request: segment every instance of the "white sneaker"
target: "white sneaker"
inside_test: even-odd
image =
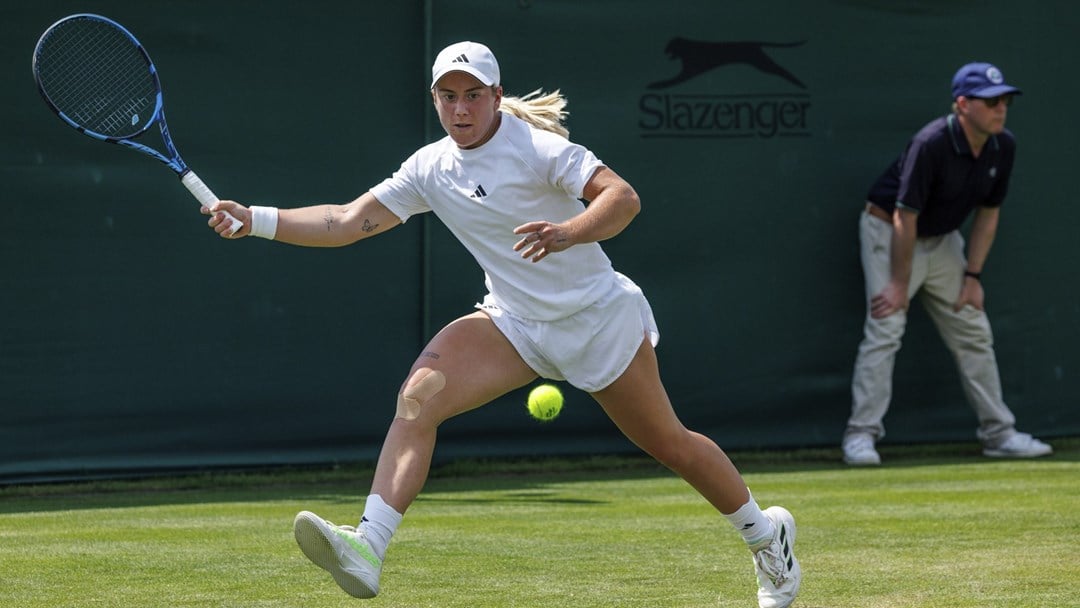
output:
[[[359,598],[372,598],[378,594],[382,561],[375,553],[362,532],[350,526],[337,526],[308,511],[302,511],[294,518],[294,536],[300,548],[308,559],[331,574],[337,584],[349,595]]]
[[[880,465],[881,461],[880,456],[875,449],[875,441],[872,435],[868,433],[853,433],[845,436],[842,444],[843,454],[843,461],[847,464],[857,466],[861,466]]]
[[[1013,458],[1032,458],[1052,454],[1053,450],[1051,446],[1033,437],[1029,434],[1017,432],[997,448],[984,448],[983,454],[988,457]]]
[[[793,552],[796,533],[794,518],[788,510],[778,506],[774,506],[762,511],[774,524],[774,534],[770,544],[752,553],[759,585],[758,600],[760,608],[787,608],[794,600],[801,583],[801,568]]]

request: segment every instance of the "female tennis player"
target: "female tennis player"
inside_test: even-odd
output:
[[[589,150],[568,140],[562,122],[565,100],[557,93],[504,98],[497,59],[485,45],[461,41],[439,52],[432,67],[431,96],[447,137],[419,149],[392,175],[350,203],[286,209],[242,205],[225,200],[206,210],[210,227],[227,239],[252,235],[304,246],[343,246],[384,232],[423,212],[434,212],[476,259],[486,275],[487,295],[475,310],[446,325],[422,350],[403,381],[360,522],[356,527],[335,525],[305,510],[294,518],[294,535],[303,552],[353,597],[368,598],[378,594],[382,564],[390,539],[427,478],[440,423],[484,404],[539,377],[566,381],[591,395],[628,439],[683,478],[729,520],[751,549],[759,585],[759,605],[764,608],[789,607],[797,592],[802,574],[792,551],[796,529],[791,513],[779,506],[761,511],[734,465],[712,440],[682,425],[661,382],[654,347],[659,337],[649,302],[632,280],[615,271],[598,242],[618,235],[641,210],[635,190]],[[229,212],[245,224],[234,236],[223,214]]]

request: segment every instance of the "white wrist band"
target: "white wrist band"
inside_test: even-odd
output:
[[[250,208],[252,215],[250,235],[273,240],[276,234],[278,219],[278,210],[276,207],[252,206]]]

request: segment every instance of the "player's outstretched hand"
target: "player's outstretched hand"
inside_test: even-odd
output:
[[[223,200],[216,203],[212,209],[205,206],[200,207],[202,213],[209,216],[208,225],[222,238],[234,239],[246,236],[250,233],[251,219],[251,211],[246,207],[233,201]],[[237,232],[232,232],[232,222],[225,216],[226,211],[243,224]]]

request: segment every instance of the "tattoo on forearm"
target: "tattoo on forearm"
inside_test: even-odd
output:
[[[420,356],[424,358],[439,359],[440,355],[437,353],[430,351],[423,351]]]
[[[327,231],[330,231],[334,222],[332,210],[330,207],[327,207],[325,211],[324,218],[327,227]]]
[[[373,224],[369,219],[365,219],[362,226],[362,231],[367,232],[371,232],[375,230],[379,225],[377,224]]]

